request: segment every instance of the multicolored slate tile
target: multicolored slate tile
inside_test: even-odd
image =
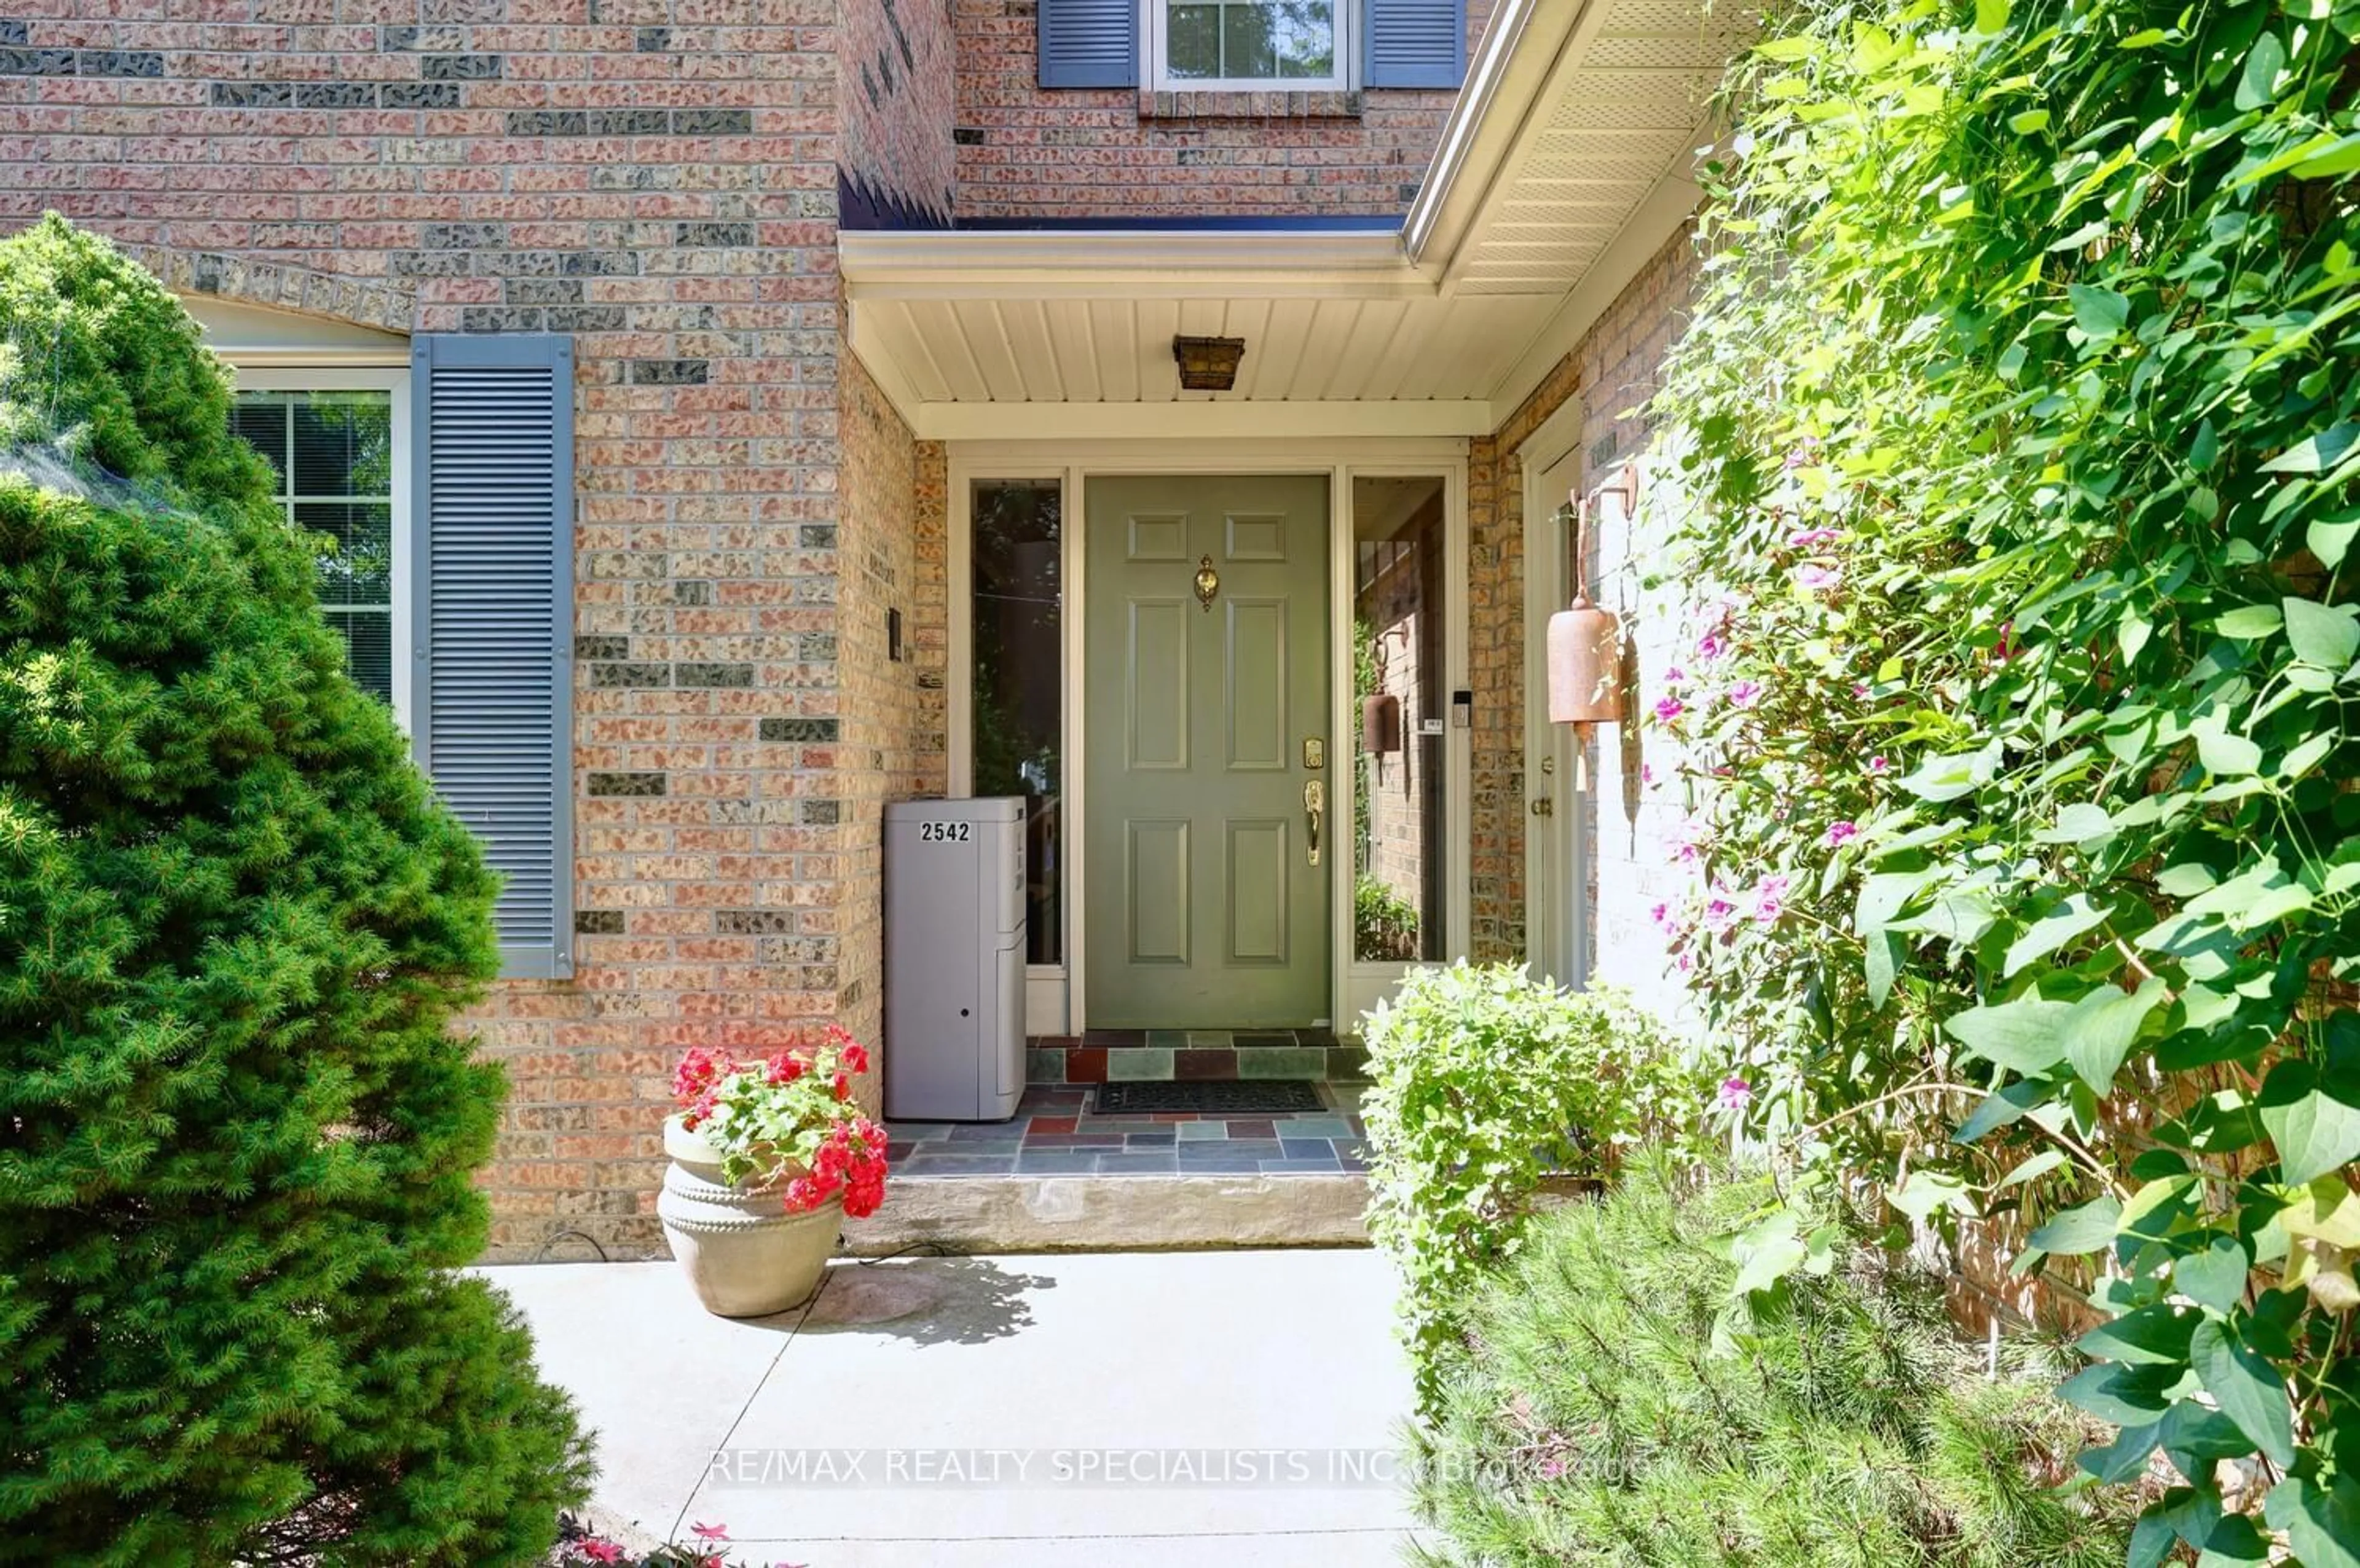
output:
[[[1024,1092],[1015,1117],[1004,1123],[888,1122],[894,1175],[912,1178],[1005,1175],[1337,1174],[1365,1171],[1364,1126],[1359,1113],[1360,1083],[1330,1082],[1319,1083],[1320,1111],[1226,1118],[1181,1113],[1104,1114],[1096,1109],[1097,1089],[1087,1083],[1032,1084]],[[1099,1052],[1134,1048],[1108,1045]]]

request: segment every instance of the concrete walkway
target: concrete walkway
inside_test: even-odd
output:
[[[1362,1249],[839,1260],[813,1303],[778,1318],[735,1323],[705,1314],[672,1263],[486,1268],[531,1322],[544,1374],[572,1391],[598,1436],[598,1502],[658,1536],[684,1535],[691,1521],[727,1523],[738,1558],[832,1568],[1363,1568],[1399,1561],[1409,1520],[1387,1466],[1410,1401],[1406,1368],[1391,1327],[1393,1279],[1381,1257]]]

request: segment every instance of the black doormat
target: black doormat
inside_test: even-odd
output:
[[[1226,1116],[1255,1116],[1326,1110],[1314,1083],[1284,1080],[1206,1080],[1202,1081],[1130,1081],[1104,1083],[1098,1089],[1096,1109],[1098,1114],[1192,1113]]]

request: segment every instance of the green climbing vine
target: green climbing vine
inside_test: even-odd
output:
[[[1804,3],[1735,75],[1733,135],[1712,167],[1696,312],[1655,407],[1683,493],[1670,567],[1690,615],[1679,670],[1649,701],[1688,759],[1662,787],[1684,798],[1693,889],[1658,912],[1730,1051],[1743,1123],[1811,1181],[1872,1176],[1901,1225],[1999,1219],[2025,1237],[2014,1267],[2072,1283],[2103,1319],[2066,1395],[2120,1431],[2081,1464],[2099,1481],[2166,1478],[2134,1540],[2132,1561],[2260,1562],[2273,1550],[2315,1568],[2360,1563],[2360,1358],[2352,1354],[2360,1233],[2360,630],[2352,547],[2360,531],[2360,0],[2158,5],[2127,0],[1972,4]],[[1738,1243],[1755,1283],[1805,1265],[1811,1245],[1775,1213]]]

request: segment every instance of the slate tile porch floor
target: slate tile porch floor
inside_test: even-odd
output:
[[[1097,1086],[1034,1084],[1026,1089],[1012,1121],[978,1124],[888,1121],[893,1175],[898,1178],[1027,1175],[1092,1175],[1337,1174],[1366,1171],[1359,1083],[1318,1083],[1323,1111],[1257,1116],[1221,1116],[1189,1114],[1098,1114]]]

